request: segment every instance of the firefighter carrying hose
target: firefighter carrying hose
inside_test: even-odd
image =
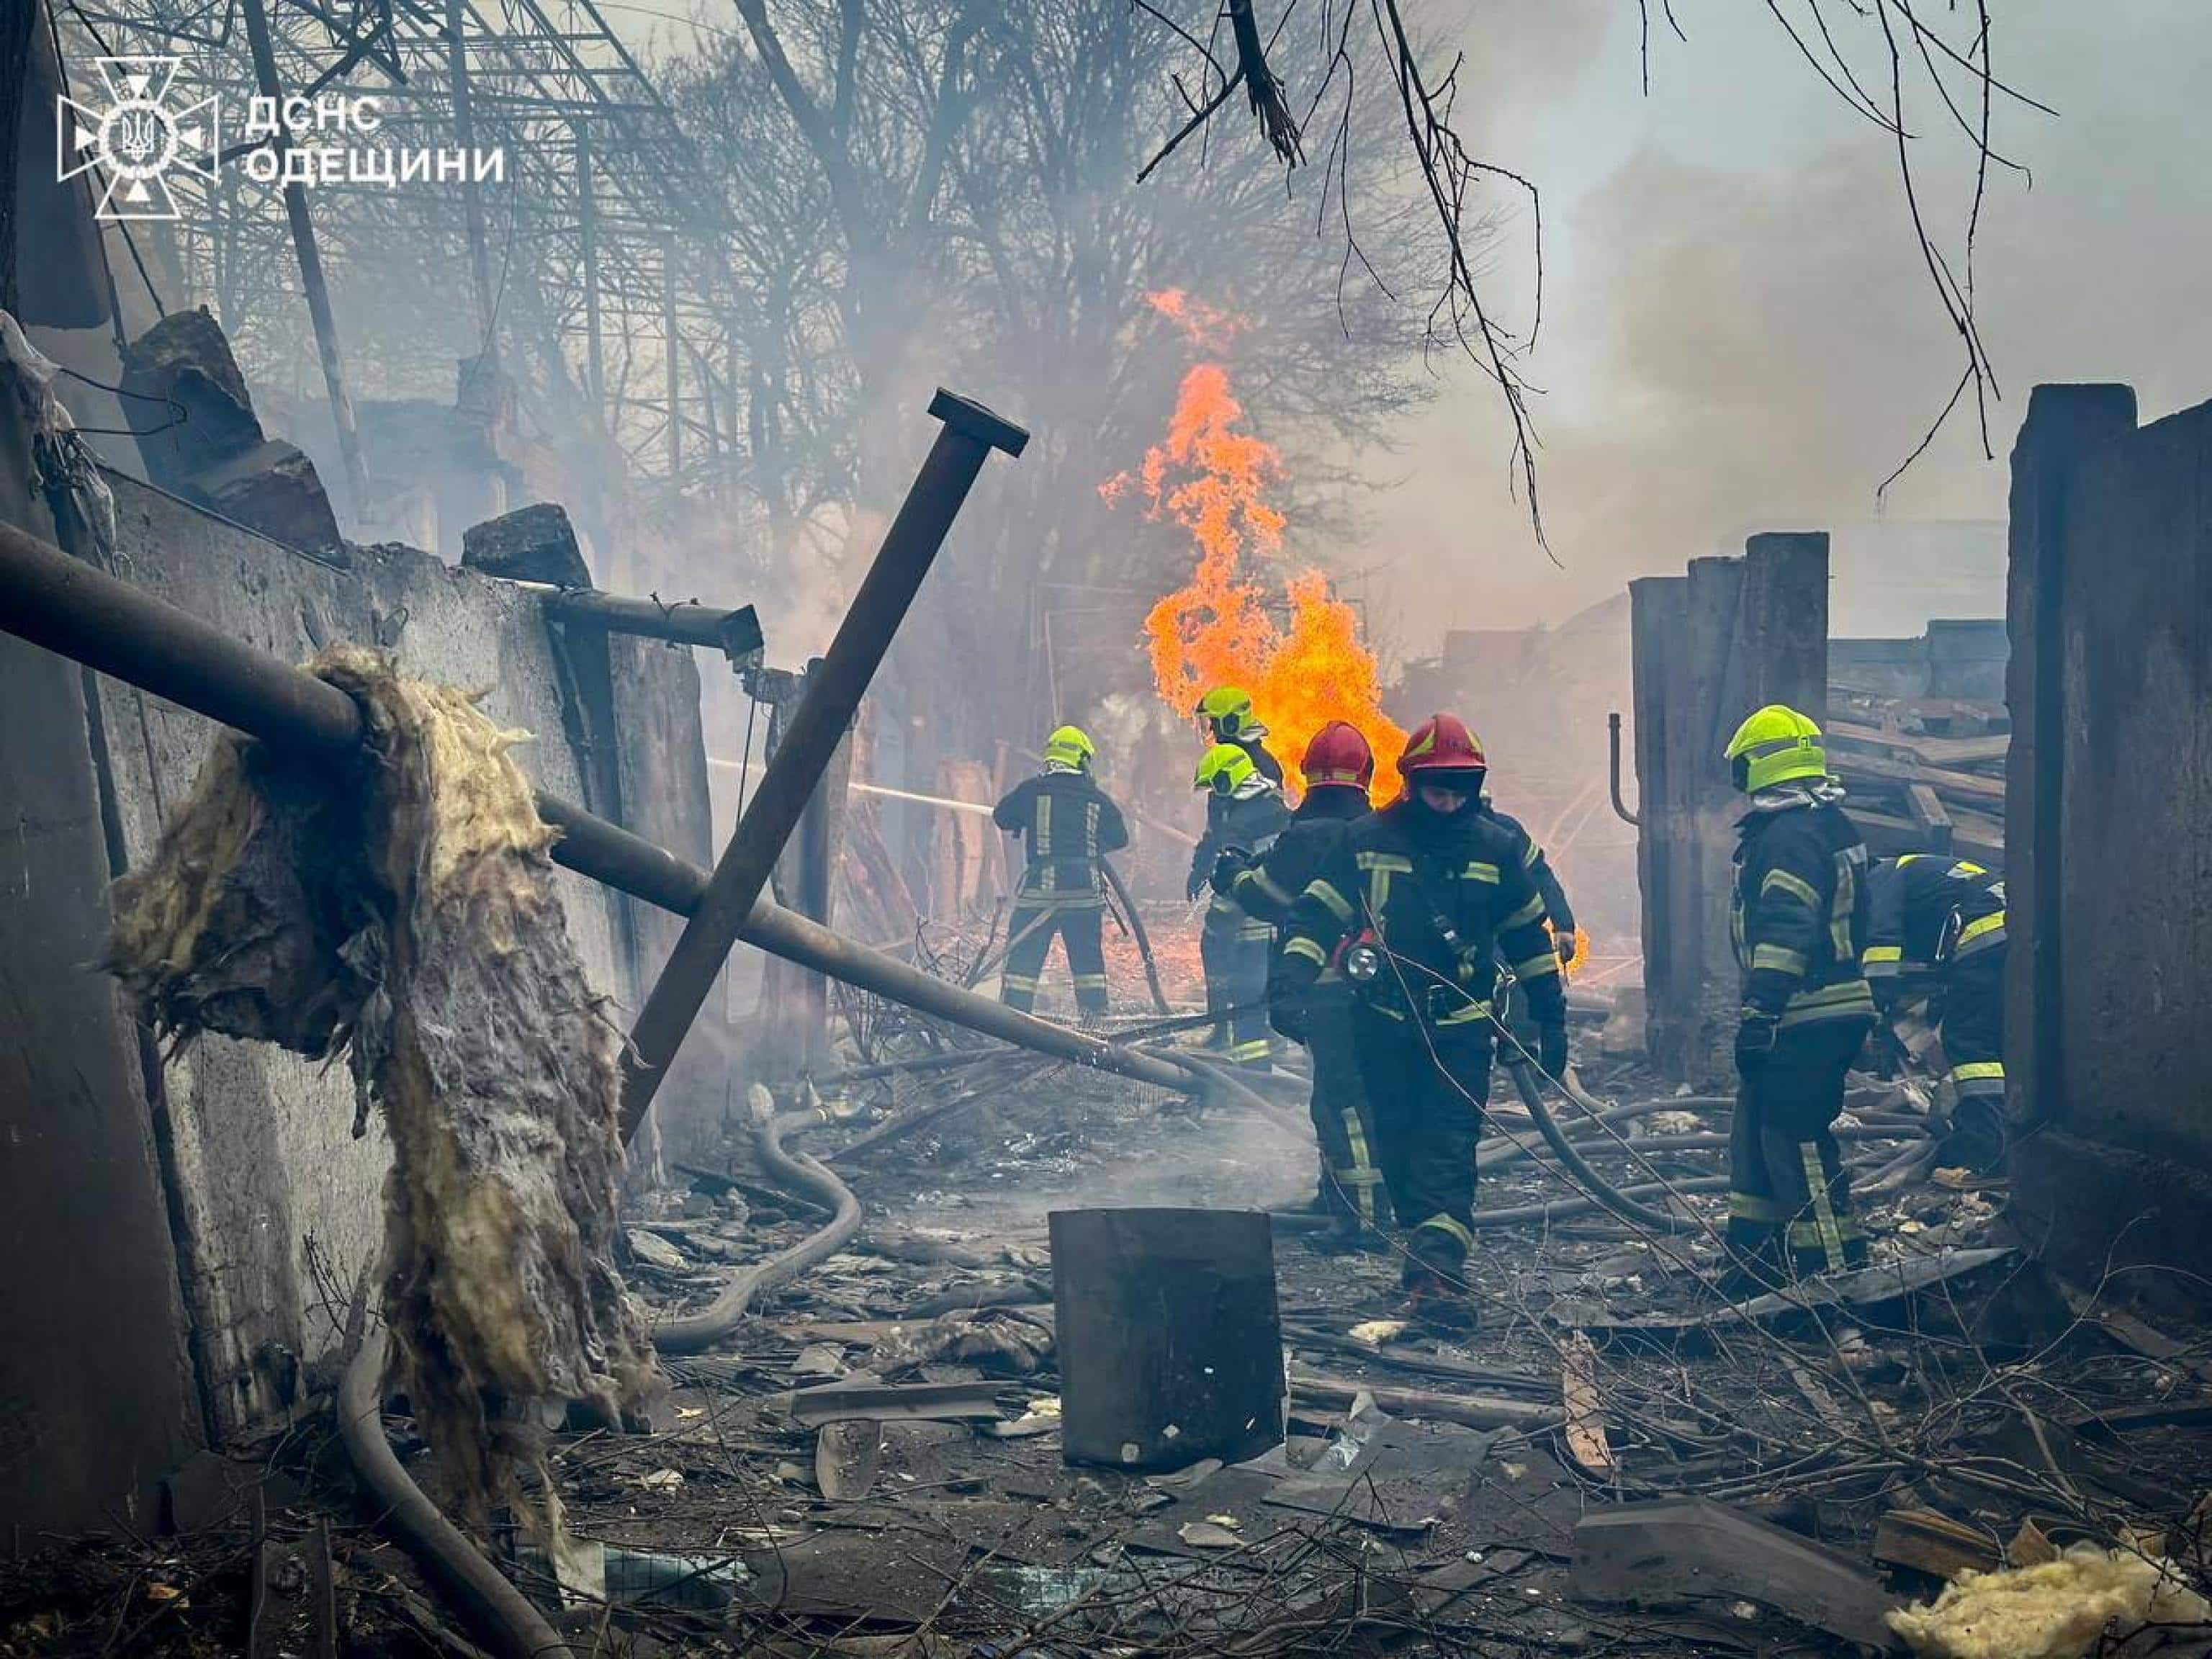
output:
[[[1473,1239],[1475,1156],[1490,1081],[1498,958],[1526,984],[1538,1027],[1540,1067],[1557,1079],[1569,1063],[1565,1006],[1559,959],[1543,928],[1544,906],[1508,833],[1478,809],[1487,763],[1475,737],[1456,716],[1436,714],[1413,732],[1399,763],[1406,792],[1396,802],[1349,824],[1294,906],[1277,967],[1275,1018],[1298,1030],[1298,999],[1334,967],[1353,994],[1353,1042],[1376,1128],[1375,1151],[1401,1224],[1408,1227],[1405,1313],[1430,1323],[1465,1328],[1474,1320],[1462,1273]]]
[[[1027,860],[1010,917],[1001,995],[1006,1004],[1025,1012],[1033,1011],[1042,973],[1055,933],[1063,939],[1079,1012],[1088,1019],[1108,1012],[1108,985],[1103,951],[1102,924],[1104,900],[1100,860],[1129,842],[1122,814],[1090,775],[1096,748],[1087,733],[1071,725],[1053,731],[1044,747],[1044,770],[1017,785],[994,809],[994,820],[1003,831],[1024,837]]]
[[[1868,1248],[1851,1212],[1849,1182],[1830,1127],[1843,1109],[1846,1075],[1875,1022],[1874,997],[1861,971],[1860,950],[1869,936],[1868,851],[1840,806],[1844,791],[1828,774],[1820,728],[1808,716],[1782,705],[1766,705],[1745,720],[1724,750],[1736,788],[1748,798],[1736,853],[1731,925],[1742,974],[1742,1006],[1735,1048],[1741,1083],[1729,1149],[1729,1290],[1766,1288],[1791,1276],[1863,1265]]]
[[[1215,1018],[1213,1040],[1236,1065],[1262,1070],[1271,1067],[1267,1001],[1269,962],[1276,931],[1273,923],[1243,909],[1216,873],[1224,854],[1231,855],[1229,868],[1266,855],[1291,818],[1279,783],[1259,769],[1246,747],[1223,742],[1208,750],[1197,764],[1193,787],[1208,796],[1207,830],[1198,853],[1206,861],[1204,879],[1215,888],[1201,926],[1200,951],[1209,1011]]]
[[[1869,928],[1860,962],[1881,1010],[1889,1016],[1917,989],[1932,988],[1941,1005],[1938,1026],[1954,1100],[1949,1128],[1936,1154],[1939,1170],[1965,1170],[1976,1178],[1998,1177],[2003,1170],[2008,1136],[2002,1059],[2006,903],[2002,874],[1949,854],[1909,854],[1876,863],[1869,875]]]
[[[1362,1242],[1389,1220],[1389,1202],[1373,1154],[1374,1128],[1354,1051],[1351,994],[1340,974],[1330,969],[1282,1016],[1282,1024],[1310,1050],[1314,1072],[1310,1109],[1321,1159],[1319,1209],[1334,1220],[1333,1241],[1342,1245]],[[1279,927],[1288,923],[1293,907],[1351,823],[1368,815],[1374,763],[1369,743],[1355,727],[1332,720],[1311,738],[1299,766],[1307,792],[1288,824],[1265,854],[1252,860],[1226,850],[1217,860],[1212,881],[1248,915]]]

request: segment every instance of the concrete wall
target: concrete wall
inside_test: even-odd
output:
[[[601,802],[582,759],[611,741],[632,825],[694,860],[706,858],[706,787],[696,670],[685,650],[618,637],[605,641],[612,708],[578,708],[580,678],[557,654],[534,603],[509,587],[402,547],[356,550],[350,569],[308,557],[119,477],[118,568],[135,583],[249,643],[294,661],[340,640],[374,643],[392,652],[404,672],[482,689],[489,714],[537,735],[517,756],[539,784],[571,799]],[[264,1047],[207,1038],[171,1061],[153,1108],[155,1133],[171,1152],[170,1202],[199,1387],[209,1420],[224,1436],[283,1413],[297,1389],[300,1363],[327,1352],[381,1241],[381,1188],[389,1153],[378,1125],[356,1140],[350,1079]],[[211,737],[209,723],[119,683],[102,681],[98,698],[124,854],[134,864],[151,853],[164,819],[190,788]],[[572,936],[592,979],[628,1020],[672,939],[672,930],[630,914],[631,902],[564,871],[559,877]]]
[[[82,670],[9,637],[0,641],[0,1515],[25,1532],[149,1522],[152,1484],[205,1437],[186,1354],[185,1317],[145,1091],[147,1055],[113,983],[89,969],[106,941],[106,890],[112,871]],[[14,388],[0,381],[0,519],[51,539],[54,526],[27,492],[27,447]]]
[[[2048,1121],[2021,1146],[2016,1172],[2022,1225],[2064,1271],[2094,1284],[2111,1261],[2161,1262],[2203,1273],[2212,1240],[2212,403],[2136,430],[2132,392],[2115,386],[2037,388],[2013,459],[2010,702],[2014,728],[2008,804],[2011,940],[2007,1063],[2015,1110]],[[2197,1281],[2131,1274],[2135,1288],[2202,1303]]]
[[[2004,622],[1995,620],[1931,620],[1923,634],[1906,639],[1832,639],[1828,645],[1831,689],[1901,699],[1945,698],[1993,702],[2003,700],[2008,649]]]
[[[1723,1085],[1733,1080],[1732,1042],[1741,999],[1729,925],[1735,821],[1742,811],[1722,752],[1743,716],[1771,701],[1789,703],[1818,720],[1825,717],[1827,679],[1827,541],[1819,532],[1752,536],[1744,557],[1693,559],[1685,577],[1650,578],[1631,583],[1639,883],[1642,896],[1648,1047],[1655,1064],[1669,1077],[1697,1085]]]

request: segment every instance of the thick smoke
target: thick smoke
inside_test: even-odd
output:
[[[2006,7],[1996,21],[2000,76],[2060,111],[2057,119],[1999,98],[1996,143],[2033,172],[1991,171],[1975,264],[1980,325],[2004,396],[1989,411],[1993,462],[1984,459],[1972,407],[1960,411],[1885,498],[1876,490],[1918,441],[1958,379],[1960,356],[1917,246],[1892,143],[1821,86],[1769,19],[1678,6],[1690,43],[1654,33],[1651,98],[1640,95],[1634,9],[1537,101],[1522,90],[1485,122],[1484,141],[1547,186],[1545,334],[1534,360],[1546,521],[1562,573],[1533,545],[1526,510],[1505,491],[1506,431],[1490,387],[1465,373],[1419,428],[1375,519],[1368,558],[1389,560],[1411,652],[1429,650],[1439,629],[1558,621],[1637,574],[1679,569],[1686,558],[1734,547],[1752,529],[1846,526],[1874,520],[2002,520],[2008,449],[2036,382],[2130,380],[2148,420],[2212,393],[2212,322],[2195,289],[2212,249],[2212,191],[2191,158],[2203,153],[2201,102],[2189,90],[2212,49],[2212,23],[2199,9],[2166,3],[2089,15],[2055,0]],[[1966,141],[1934,104],[1917,112],[1923,215],[1956,267],[1970,185]]]

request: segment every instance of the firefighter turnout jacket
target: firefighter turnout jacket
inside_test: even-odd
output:
[[[1871,1024],[1875,1012],[1870,989],[1862,974],[1859,951],[1869,934],[1868,856],[1859,832],[1836,803],[1840,795],[1817,787],[1765,791],[1740,823],[1731,920],[1735,946],[1742,973],[1742,1014],[1746,1022],[1771,1022],[1780,1032],[1832,1021]]]
[[[1509,831],[1477,810],[1440,820],[1411,799],[1403,799],[1348,824],[1291,908],[1278,969],[1278,986],[1285,993],[1303,992],[1329,969],[1340,944],[1365,939],[1383,952],[1384,961],[1363,991],[1368,1007],[1389,1018],[1424,1019],[1440,1031],[1489,1027],[1499,958],[1509,964],[1528,990],[1532,1013],[1540,1024],[1565,1024],[1565,999],[1559,964],[1543,927],[1545,908]]]
[[[1926,972],[1942,964],[1984,953],[2004,943],[2006,901],[2003,876],[1973,862],[1946,854],[1907,854],[1875,865],[1868,878],[1869,915],[1861,966],[1869,981],[1893,978],[1907,972]]]
[[[1123,815],[1085,771],[1053,769],[1023,781],[996,805],[993,817],[999,828],[1024,839],[1027,862],[1016,896],[1018,902],[1060,908],[1103,908],[1103,890],[1100,860],[1129,843]]]
[[[1271,847],[1237,873],[1230,883],[1228,896],[1243,912],[1278,927],[1287,922],[1299,896],[1320,872],[1327,855],[1340,840],[1346,824],[1367,815],[1370,805],[1364,790],[1333,786],[1310,789]]]
[[[1292,818],[1279,788],[1268,788],[1255,793],[1208,796],[1207,830],[1199,847],[1194,866],[1194,878],[1210,884],[1218,854],[1234,848],[1258,860],[1268,856]],[[1210,902],[1204,926],[1209,930],[1250,939],[1273,942],[1275,924],[1267,916],[1248,912],[1233,891],[1216,890]]]

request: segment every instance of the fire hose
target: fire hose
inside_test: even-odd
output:
[[[503,1659],[559,1659],[574,1652],[538,1610],[424,1494],[398,1463],[382,1427],[382,1392],[388,1337],[380,1327],[369,1334],[343,1376],[337,1406],[338,1431],[356,1474],[372,1497],[382,1526],[393,1534],[458,1607],[472,1629]]]
[[[1164,995],[1149,938],[1135,902],[1112,860],[1101,858],[1100,864],[1106,880],[1120,904],[1138,950],[1156,1011],[1164,1018],[1173,1012]]]
[[[781,1134],[830,1121],[824,1115],[811,1113],[763,1115],[753,1128],[753,1146],[766,1170],[788,1188],[827,1203],[834,1213],[826,1225],[778,1255],[735,1273],[704,1310],[671,1320],[653,1332],[655,1347],[665,1353],[690,1353],[709,1347],[731,1333],[758,1293],[785,1282],[836,1252],[859,1231],[862,1218],[859,1201],[848,1186],[818,1161],[805,1154],[788,1152],[781,1146]]]

